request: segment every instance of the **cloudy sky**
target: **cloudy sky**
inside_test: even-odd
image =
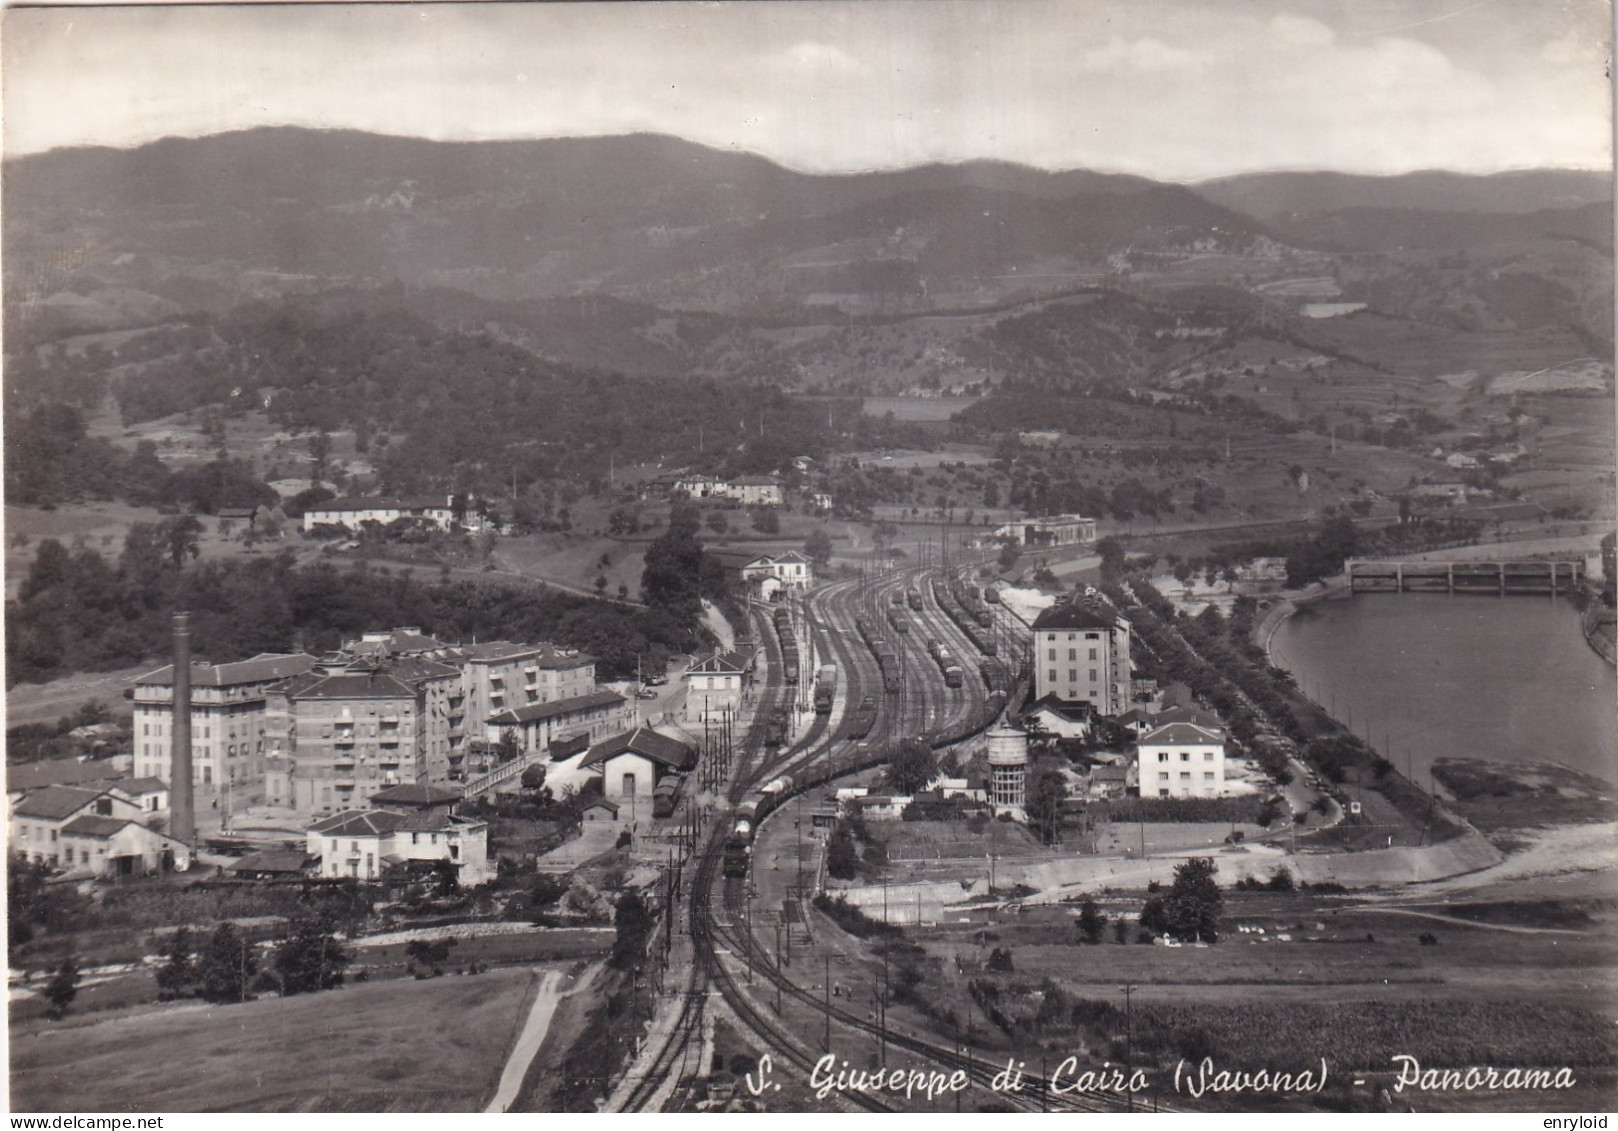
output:
[[[1085,167],[1187,181],[1256,169],[1321,168],[1387,173],[1434,167],[1482,172],[1540,166],[1600,168],[1611,166],[1610,6],[1603,0],[985,0],[832,3],[466,4],[8,9],[3,29],[4,144],[10,155],[81,143],[119,145],[266,124],[347,127],[449,140],[656,132],[757,152],[804,171],[853,170],[988,157],[1052,168]]]

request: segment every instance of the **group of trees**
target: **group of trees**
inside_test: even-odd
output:
[[[246,464],[222,454],[205,464],[172,470],[160,459],[153,441],[141,440],[132,454],[103,438],[89,436],[81,411],[60,403],[45,403],[24,411],[5,414],[4,477],[6,499],[13,504],[48,505],[78,501],[115,499],[139,506],[177,506],[212,514],[222,507],[275,506],[279,497]]]
[[[312,913],[294,918],[288,935],[275,947],[269,968],[260,976],[260,957],[256,948],[229,922],[221,923],[199,948],[189,929],[182,926],[171,935],[163,965],[155,974],[161,1000],[193,996],[215,1003],[247,1001],[256,990],[274,989],[284,996],[330,989],[342,985],[352,956],[336,936],[333,922],[324,915]]]
[[[364,565],[342,570],[329,563],[299,567],[290,554],[192,564],[195,533],[183,515],[162,524],[135,526],[115,563],[89,547],[70,550],[54,539],[42,541],[15,597],[6,602],[7,683],[49,679],[66,672],[131,666],[167,653],[172,609],[190,609],[195,652],[217,663],[238,660],[263,651],[325,651],[380,625],[418,624],[452,642],[477,636],[551,641],[595,654],[605,679],[634,673],[637,656],[692,650],[700,643],[690,602],[675,602],[673,607],[636,608],[493,579],[424,582],[412,574]]]
[[[1191,858],[1176,866],[1172,886],[1166,894],[1149,898],[1141,910],[1140,923],[1143,929],[1181,941],[1213,943],[1218,941],[1218,923],[1223,907],[1223,897],[1214,878],[1218,869],[1211,858]]]
[[[727,596],[729,587],[723,566],[717,559],[704,553],[698,534],[701,519],[699,509],[688,503],[676,503],[671,510],[667,529],[647,547],[641,583],[641,597],[648,607],[674,616],[684,623],[694,624],[703,598],[722,602]]]

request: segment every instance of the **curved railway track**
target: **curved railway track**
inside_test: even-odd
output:
[[[991,687],[974,663],[961,666],[970,673],[962,689],[948,689],[924,644],[934,635],[963,657],[979,655],[969,639],[932,600],[925,569],[886,574],[872,583],[842,582],[817,591],[804,599],[800,649],[814,633],[814,653],[838,663],[843,710],[835,727],[828,716],[816,716],[801,736],[773,753],[764,752],[763,735],[769,713],[782,703],[785,690],[776,679],[767,680],[725,796],[731,808],[767,781],[789,772],[795,774],[791,796],[886,762],[878,752],[894,737],[918,734],[939,749],[979,734],[999,716],[1011,687]],[[772,962],[745,925],[745,885],[751,880],[721,879],[718,870],[729,825],[722,814],[709,826],[688,894],[689,928],[696,960],[691,987],[670,1039],[625,1108],[639,1111],[670,1073],[681,1075],[697,1040],[709,991],[717,991],[738,1021],[756,1034],[771,1051],[807,1075],[820,1055],[741,986],[723,954],[742,955],[768,991],[824,1016],[840,1032],[876,1038],[950,1072],[961,1071],[985,1089],[999,1066],[917,1036],[879,1025],[849,1009],[819,1001]],[[924,596],[921,610],[904,609],[915,624],[894,649],[904,655],[904,685],[899,695],[885,695],[876,658],[854,629],[855,616],[886,619],[892,593],[919,586]],[[1060,1110],[1120,1110],[1125,1101],[1110,1095],[1049,1094],[1043,1080],[1032,1091],[1006,1098],[1026,1108]],[[877,703],[864,753],[844,739],[856,704],[868,696]],[[780,671],[780,647],[767,617],[757,618],[772,676]],[[878,1096],[843,1092],[839,1102],[847,1110],[895,1110]]]

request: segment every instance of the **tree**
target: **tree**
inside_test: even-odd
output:
[[[997,556],[997,563],[1002,573],[1009,573],[1016,565],[1021,556],[1021,549],[1014,539],[1006,538]]]
[[[1162,902],[1164,932],[1185,942],[1201,941],[1211,943],[1217,941],[1217,923],[1223,907],[1223,898],[1214,879],[1218,869],[1211,858],[1191,858],[1176,866],[1173,884]]]
[[[202,523],[193,515],[180,515],[168,519],[158,525],[159,541],[175,569],[182,567],[187,556],[195,560],[200,554],[200,537],[203,531]]]
[[[514,727],[507,727],[502,729],[499,740],[495,748],[498,763],[502,765],[518,758],[522,753],[521,742]]]
[[[640,895],[630,890],[619,897],[614,917],[615,937],[609,963],[614,969],[627,970],[636,968],[642,960],[647,939],[654,925],[654,920]]]
[[[1013,953],[1009,948],[996,947],[990,954],[986,964],[986,969],[991,972],[1004,973],[1010,973],[1014,971]]]
[[[1100,912],[1093,900],[1087,898],[1082,901],[1077,926],[1079,933],[1086,944],[1095,945],[1100,943],[1107,920],[1106,916]]]
[[[682,615],[695,616],[700,606],[701,585],[705,556],[697,536],[700,520],[697,509],[689,504],[676,504],[671,511],[668,529],[647,547],[641,585],[642,597],[646,604]]]
[[[1060,829],[1061,810],[1067,795],[1067,783],[1060,771],[1047,764],[1036,767],[1028,782],[1025,797],[1025,808],[1031,828],[1038,834],[1043,844],[1052,844],[1057,840]]]
[[[824,568],[829,564],[833,550],[832,540],[828,532],[822,527],[818,527],[807,536],[804,545],[804,553],[817,567]]]
[[[727,532],[729,527],[728,519],[724,512],[716,510],[709,515],[706,521],[706,526],[715,533],[722,534]]]
[[[250,944],[240,936],[233,925],[227,922],[219,925],[211,937],[206,949],[198,958],[196,972],[202,998],[211,1002],[240,1002],[248,1000],[248,987],[258,968],[258,956]]]
[[[340,941],[333,937],[329,920],[319,915],[307,915],[295,921],[292,934],[277,949],[274,964],[280,977],[283,996],[329,989],[342,985],[351,957]]]
[[[76,959],[69,955],[59,966],[45,988],[44,995],[50,1006],[50,1014],[53,1019],[61,1019],[76,997],[78,984],[81,979]]]
[[[524,769],[520,779],[521,787],[525,790],[538,791],[544,787],[546,776],[546,767],[542,764],[537,763]],[[508,759],[502,758],[502,762]]]
[[[888,787],[901,794],[912,794],[922,789],[938,776],[936,756],[927,744],[917,739],[907,738],[900,741],[892,751],[885,776]]]
[[[1121,917],[1113,921],[1113,932],[1115,944],[1127,944],[1128,938],[1128,922]]]
[[[855,878],[858,862],[857,852],[853,836],[845,823],[838,821],[828,841],[827,852],[827,873],[836,879],[849,880]]]
[[[753,529],[758,532],[772,535],[780,533],[780,525],[779,518],[775,510],[770,507],[758,507],[753,510],[751,524]]]
[[[184,995],[191,987],[196,977],[193,961],[191,936],[188,928],[183,926],[176,930],[171,938],[164,965],[157,971],[156,976],[160,1000],[170,1000]]]

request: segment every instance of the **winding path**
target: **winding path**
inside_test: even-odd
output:
[[[583,976],[572,990],[563,993],[556,990],[563,977],[560,971],[544,972],[529,1014],[504,1066],[496,1093],[484,1113],[504,1113],[517,1097],[528,1069],[547,1034],[557,1006],[563,998],[578,992],[593,981],[597,968],[593,968]]]

